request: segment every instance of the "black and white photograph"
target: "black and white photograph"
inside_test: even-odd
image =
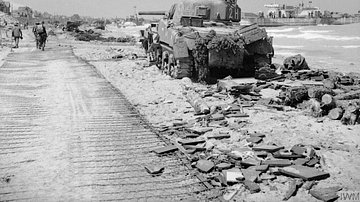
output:
[[[85,0],[0,0],[0,202],[228,202],[352,202],[360,200],[360,0]]]

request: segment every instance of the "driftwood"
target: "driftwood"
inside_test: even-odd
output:
[[[199,94],[192,90],[187,90],[189,91],[184,92],[184,96],[185,96],[187,100],[191,105],[194,109],[196,114],[206,114],[210,113],[210,109],[208,105],[206,103],[200,96]]]
[[[335,109],[331,109],[328,114],[328,117],[333,120],[340,120],[342,118],[343,114],[343,109],[341,108],[333,108]]]
[[[336,86],[335,82],[333,80],[329,79],[325,79],[323,82],[325,88],[332,89],[334,89]]]
[[[360,90],[355,90],[357,91],[354,91],[342,94],[336,95],[334,98],[338,100],[345,100],[360,99]]]
[[[322,87],[313,87],[308,89],[308,94],[309,98],[314,98],[319,101],[320,101],[323,95],[327,94],[331,95],[335,95],[336,94],[332,91],[333,90],[328,88]]]
[[[335,107],[336,105],[335,101],[332,95],[326,94],[322,96],[321,101],[322,105],[329,110]]]
[[[345,91],[345,93],[351,92],[354,91],[360,90],[360,86],[358,85],[347,86],[343,85],[338,85],[338,88],[344,91]]]
[[[326,94],[322,96],[321,104],[322,114],[328,114],[329,119],[337,120],[341,119],[342,123],[344,124],[351,125],[356,124],[357,121],[359,116],[360,102],[360,100],[337,100],[335,95],[335,97],[331,96],[333,95]]]
[[[182,79],[182,83],[181,85],[183,92],[182,92],[185,97],[194,109],[196,114],[206,114],[210,113],[210,108],[197,92],[195,92],[195,90],[191,80],[188,78],[186,77]]]
[[[333,89],[333,90],[336,96],[337,95],[342,94],[346,93],[347,92],[341,89]]]
[[[327,114],[329,118],[335,120],[340,120],[341,118],[341,122],[346,125],[352,125],[356,124],[359,120],[360,108],[360,100],[337,100],[336,98],[337,96],[332,97],[334,96],[327,94],[326,94],[322,96],[320,110],[319,107],[319,102],[313,98],[311,101],[310,109],[311,113],[312,116],[317,117],[322,115]]]
[[[310,102],[309,108],[310,112],[310,115],[314,117],[319,117],[323,115],[323,110],[322,110],[320,102],[319,103],[316,99],[312,98],[309,102]]]

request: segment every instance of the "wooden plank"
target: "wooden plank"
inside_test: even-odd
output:
[[[206,141],[203,139],[181,139],[183,140],[179,140],[178,142],[183,145],[193,145],[203,143]]]
[[[262,163],[260,164],[264,165],[268,165],[272,167],[284,167],[292,165],[290,161],[287,159],[272,159],[270,160],[262,161]]]
[[[176,151],[178,148],[174,145],[170,145],[165,147],[154,149],[153,151],[157,154],[163,154]]]
[[[292,165],[294,166],[290,166],[282,168],[280,170],[281,173],[294,177],[302,178],[302,179],[310,181],[311,180],[319,180],[324,179],[330,177],[330,174],[325,172],[320,171],[314,168],[307,167],[299,165]]]
[[[266,145],[258,145],[260,146],[256,146],[252,148],[255,151],[264,151],[271,152],[275,152],[279,150],[284,149],[284,147],[282,146]]]

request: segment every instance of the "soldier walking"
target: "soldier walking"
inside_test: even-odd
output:
[[[15,45],[14,48],[19,48],[19,40],[23,38],[22,35],[22,33],[21,28],[20,28],[18,23],[16,23],[15,26],[12,31],[12,37],[13,37],[15,41]]]
[[[37,48],[42,49],[42,51],[44,51],[45,43],[47,38],[47,34],[46,29],[44,25],[44,21],[41,22],[43,23],[37,23],[35,30],[37,42]]]

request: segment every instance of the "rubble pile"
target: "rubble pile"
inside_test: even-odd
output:
[[[111,42],[128,43],[132,43],[136,42],[136,40],[134,36],[129,36],[121,37],[115,38],[117,37],[110,37],[106,38],[101,36],[103,34],[96,32],[95,32],[91,29],[83,31],[78,30],[78,31],[72,33],[76,40],[83,41],[94,41]]]
[[[200,173],[201,179],[209,183],[215,188],[222,190],[221,198],[225,200],[229,200],[249,194],[264,192],[264,190],[277,191],[277,187],[286,185],[288,188],[280,195],[284,201],[296,195],[297,190],[302,189],[317,198],[321,199],[328,196],[328,193],[319,192],[315,185],[321,180],[328,178],[331,175],[323,170],[325,162],[321,155],[317,152],[320,148],[310,145],[305,145],[297,144],[289,148],[266,141],[266,134],[243,130],[241,124],[234,122],[229,122],[224,118],[245,117],[240,105],[233,104],[224,106],[211,115],[207,115],[194,121],[182,122],[174,122],[172,126],[163,126],[159,128],[159,131],[171,140],[172,144],[168,146],[160,148],[154,150],[155,153],[161,155],[172,152],[181,151],[192,162],[191,164],[194,169]],[[335,191],[331,193],[331,200],[338,198]],[[234,133],[230,136],[230,131],[237,133],[237,141],[233,141]],[[225,148],[222,143],[229,143]],[[221,127],[226,130],[215,130]]]
[[[261,105],[280,110],[291,108],[306,109],[311,116],[318,117],[328,116],[331,120],[340,120],[344,124],[355,124],[359,123],[360,90],[359,77],[353,74],[345,75],[323,70],[292,70],[288,69],[274,80],[238,79],[227,78],[218,82],[216,88],[196,89],[188,78],[183,79],[182,87],[184,96],[194,110],[195,119],[185,121],[181,120],[176,121],[169,125],[160,125],[158,129],[172,144],[155,152],[170,152],[181,151],[192,163],[192,167],[201,174],[201,180],[222,191],[221,198],[225,200],[240,199],[245,195],[276,190],[284,201],[296,196],[299,190],[323,201],[333,201],[337,199],[341,187],[332,187],[324,188],[317,185],[319,181],[324,180],[330,177],[320,147],[300,144],[283,146],[267,141],[267,134],[249,131],[245,129],[251,118],[243,109]],[[224,104],[210,106],[204,101],[206,97],[222,100]],[[278,94],[273,97],[261,98],[264,90],[270,90]],[[282,187],[287,186],[286,190],[278,190],[278,187]]]

